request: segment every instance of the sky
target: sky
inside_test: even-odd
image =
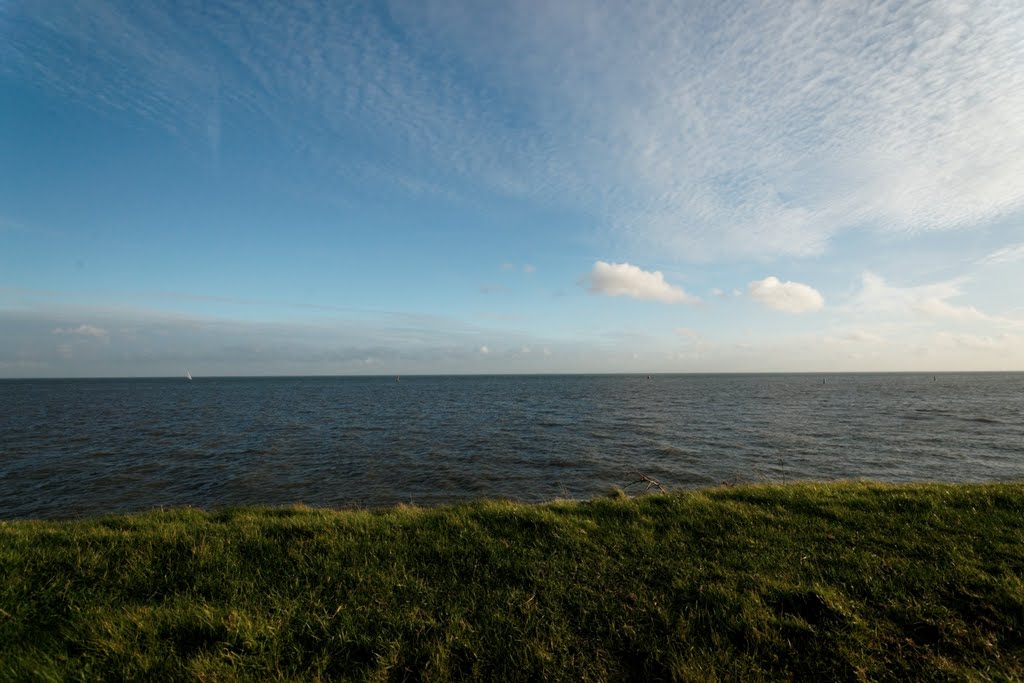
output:
[[[767,372],[1024,370],[1024,3],[898,0],[741,2],[648,0],[293,2],[230,0],[143,2],[3,0],[0,4],[0,377],[424,374],[610,372]]]

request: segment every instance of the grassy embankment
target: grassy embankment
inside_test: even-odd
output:
[[[174,510],[72,522],[7,522],[0,526],[0,680],[157,678],[232,679],[598,679],[814,678],[819,680],[968,678],[1024,679],[1024,484],[979,486],[833,484],[737,487],[678,494],[539,505],[490,502],[435,509],[400,508],[377,513],[304,509],[215,511]]]

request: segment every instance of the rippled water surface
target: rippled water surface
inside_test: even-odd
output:
[[[987,481],[1024,479],[1024,373],[985,374],[763,375],[552,376],[354,378],[253,378],[0,381],[0,518],[63,517],[184,505],[201,506],[302,503],[325,506],[431,504],[481,497],[509,497],[531,501],[563,497],[586,498],[634,481],[636,470],[678,489],[733,481],[865,478],[888,481]]]

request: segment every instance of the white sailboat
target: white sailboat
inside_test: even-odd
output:
[[[186,379],[190,381],[193,379],[189,371],[187,369],[186,371]]]

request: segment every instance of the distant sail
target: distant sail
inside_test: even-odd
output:
[[[193,379],[189,371],[187,369],[186,374],[186,379],[190,381]]]

